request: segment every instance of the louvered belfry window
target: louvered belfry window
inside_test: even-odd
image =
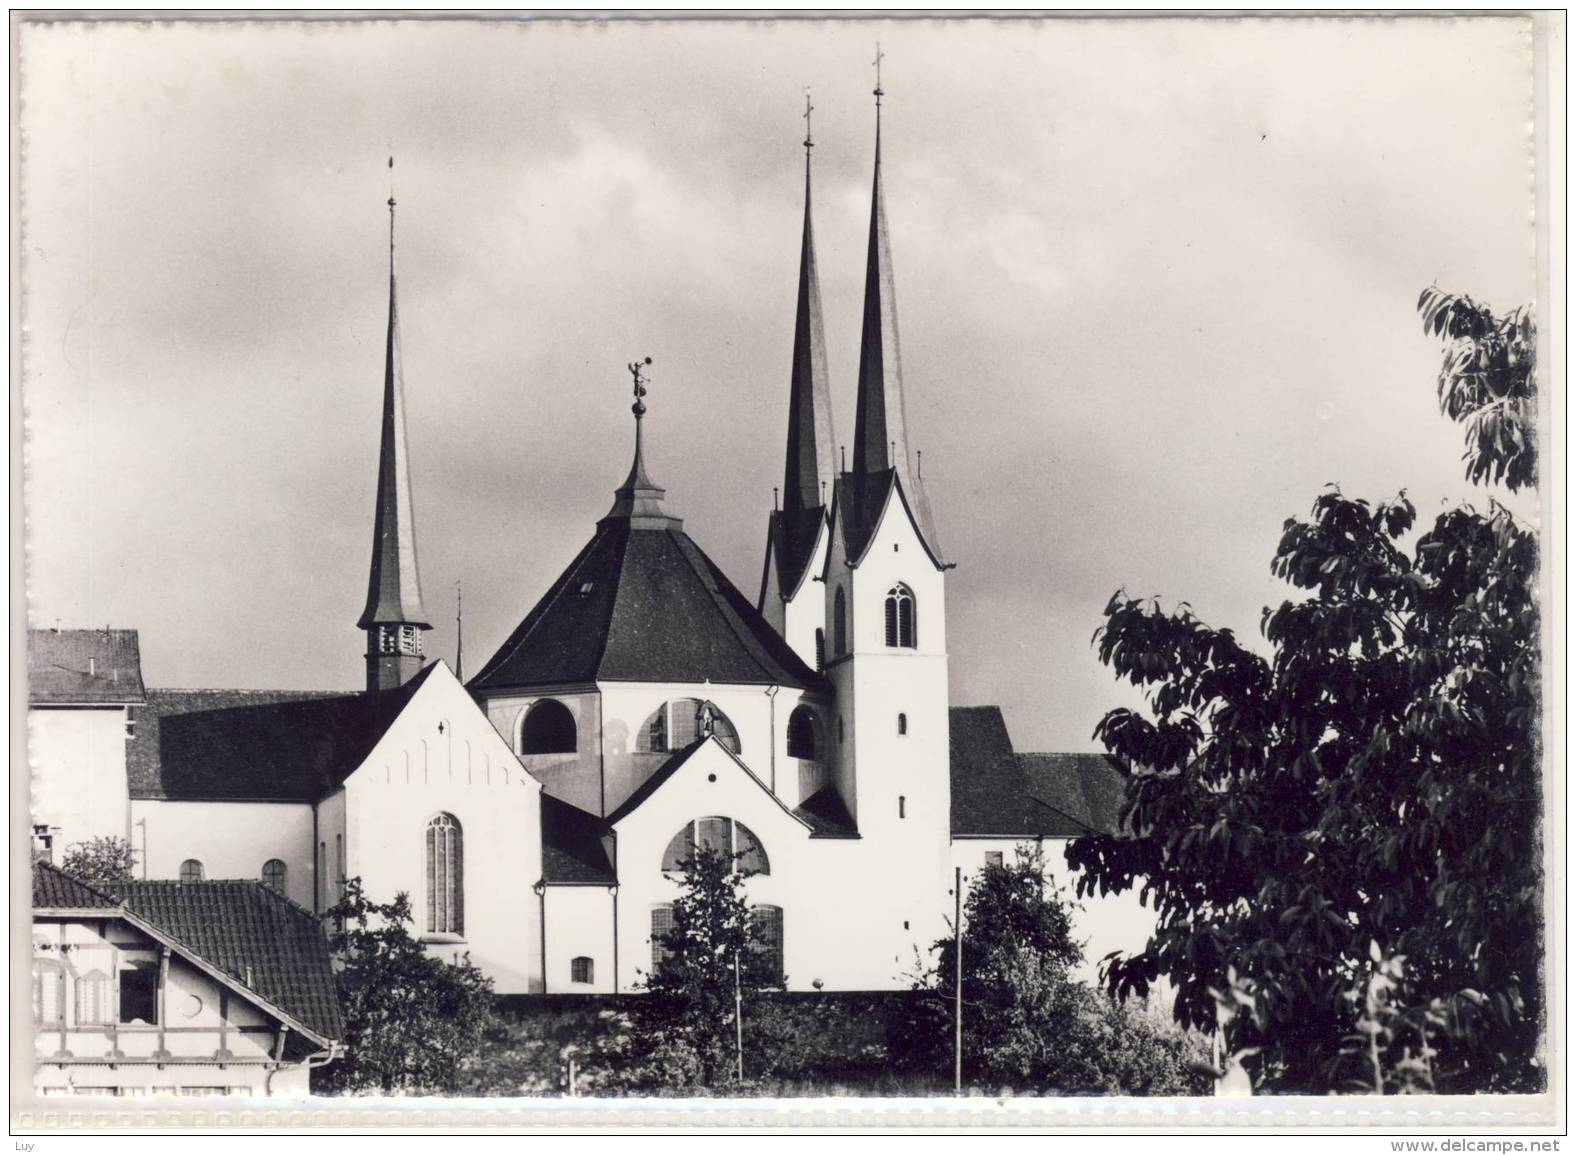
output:
[[[459,821],[445,812],[432,819],[426,829],[427,932],[435,934],[463,934],[463,837]]]
[[[911,589],[900,583],[887,592],[885,603],[885,642],[888,647],[916,648],[916,619],[914,598]]]

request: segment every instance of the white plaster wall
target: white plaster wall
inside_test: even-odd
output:
[[[456,816],[463,832],[464,938],[434,938],[428,952],[447,961],[462,951],[494,979],[497,993],[540,992],[540,924],[534,887],[541,875],[540,805],[541,783],[530,776],[445,664],[440,662],[361,766],[345,783],[347,865],[351,876],[360,876],[374,901],[388,901],[399,891],[409,892],[419,938],[425,933],[425,833],[428,822],[441,812]]]
[[[316,829],[317,845],[316,910],[323,912],[333,907],[344,895],[348,880],[357,875],[350,867],[349,832],[347,818],[347,790],[342,787],[318,803]]]
[[[159,800],[132,801],[132,845],[138,853],[144,877],[152,879],[179,879],[181,862],[191,857],[203,862],[206,879],[260,879],[263,865],[268,859],[279,858],[287,864],[286,896],[310,910],[313,906],[312,807],[305,803],[253,802],[178,802]]]
[[[54,841],[54,862],[60,862],[64,850],[72,844],[96,837],[128,838],[128,794],[126,770],[126,708],[32,708],[28,711],[29,757],[32,774],[32,823],[60,827]]]
[[[812,990],[818,978],[826,990],[905,989],[917,944],[935,939],[934,927],[947,907],[946,894],[930,895],[913,862],[883,858],[880,849],[860,840],[811,839],[808,831],[716,745],[707,744],[618,826],[620,990],[639,989],[651,964],[650,918],[653,905],[672,901],[680,887],[660,872],[661,856],[672,836],[693,818],[718,815],[744,823],[761,840],[772,872],[746,881],[749,900],[783,908],[785,969],[791,990]],[[928,853],[935,862],[945,861],[944,843],[937,843]]]
[[[614,941],[614,897],[609,888],[602,886],[560,886],[547,886],[544,896],[546,919],[547,991],[551,993],[614,993],[614,950],[622,955],[628,944]],[[589,984],[572,982],[571,961],[578,956],[590,957],[593,963],[593,982]],[[632,948],[641,950],[645,944],[635,943]]]
[[[1138,889],[1077,899],[1075,888],[1076,877],[1065,860],[1066,838],[1049,838],[1042,840],[1046,877],[1079,907],[1073,917],[1074,936],[1084,942],[1084,962],[1074,971],[1079,980],[1099,986],[1099,966],[1103,957],[1115,950],[1127,954],[1141,952],[1156,926],[1156,913],[1139,903]],[[1004,864],[1012,864],[1023,841],[1010,839],[959,839],[951,844],[950,867],[962,867],[965,898],[974,875],[984,868],[987,852],[1002,852]]]
[[[816,669],[815,630],[826,628],[828,611],[823,582],[817,580],[823,573],[830,542],[830,530],[824,522],[799,589],[794,597],[783,606],[783,622],[778,631],[808,667]]]

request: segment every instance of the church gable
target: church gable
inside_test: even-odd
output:
[[[713,736],[701,739],[675,754],[609,817],[608,823],[622,839],[643,839],[650,831],[678,825],[705,815],[725,815],[798,838],[809,838],[811,824],[793,812],[741,761]]]

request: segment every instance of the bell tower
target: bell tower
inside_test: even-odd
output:
[[[366,604],[357,626],[366,633],[366,687],[368,694],[398,688],[423,668],[423,633],[431,628],[422,606],[408,460],[394,255],[396,202],[391,189],[389,200],[389,300],[379,464],[372,553]]]

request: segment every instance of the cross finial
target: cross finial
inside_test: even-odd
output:
[[[812,131],[812,119],[813,105],[809,86],[805,87],[805,96],[806,108],[803,117],[806,122],[806,135],[803,146],[808,150],[814,147]]]
[[[873,93],[876,97],[878,108],[884,92],[881,85],[881,63],[885,55],[881,50],[879,40],[876,45],[876,54],[873,62],[876,72],[876,86]]]
[[[632,411],[638,420],[645,414],[646,408],[643,399],[647,392],[647,380],[643,374],[643,368],[652,364],[652,359],[648,356],[640,360],[629,363],[628,368],[633,378],[633,394],[636,400],[632,406]]]

